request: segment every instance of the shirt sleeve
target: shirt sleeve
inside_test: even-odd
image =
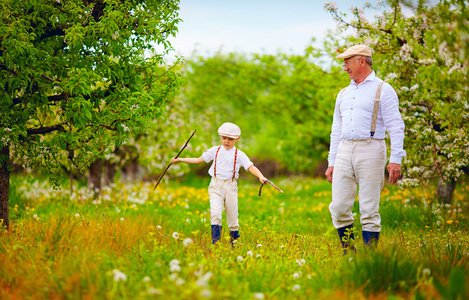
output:
[[[337,149],[342,137],[342,127],[340,115],[340,99],[346,91],[346,87],[337,95],[333,117],[333,122],[331,130],[330,138],[331,142],[330,143],[330,148],[328,160],[328,167],[334,166],[335,158],[337,153]]]
[[[209,149],[201,155],[206,163],[208,163],[213,160],[214,160],[216,152],[218,147],[216,146],[213,147]]]
[[[384,124],[390,136],[391,148],[390,158],[389,162],[394,163],[401,164],[402,158],[406,157],[406,152],[403,148],[403,143],[405,135],[405,125],[402,119],[399,109],[399,104],[398,97],[395,91],[392,86],[387,83],[383,84],[383,90],[380,101],[381,101],[381,112]]]
[[[239,154],[238,155],[240,163],[241,166],[247,171],[253,164],[245,153],[239,150],[238,149]]]

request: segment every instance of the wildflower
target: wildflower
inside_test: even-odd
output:
[[[152,279],[148,276],[146,276],[141,280],[144,282],[150,282],[151,280]]]
[[[186,219],[186,223],[190,223],[190,219]]]
[[[303,259],[299,260],[297,259],[296,261],[301,268],[305,263],[305,260]]]
[[[178,278],[175,283],[177,285],[183,285],[185,282],[185,280],[181,278]]]
[[[34,213],[33,218],[38,219],[39,219],[38,215],[36,213],[35,215]]]
[[[148,294],[151,295],[161,295],[162,293],[162,291],[161,290],[154,287],[149,287],[147,291]]]
[[[211,298],[212,296],[212,292],[208,289],[204,289],[200,292],[200,296],[203,298]]]
[[[178,276],[178,274],[176,273],[172,273],[169,278],[171,280],[169,281],[174,281]]]
[[[447,224],[451,224],[455,221],[451,220],[447,220],[446,222]]]
[[[80,215],[81,214],[77,213],[76,212],[75,217],[79,218],[77,217],[80,217]]]
[[[259,247],[263,247],[262,246],[261,244],[257,244],[258,249]]]
[[[257,258],[261,258],[261,254],[257,254],[256,257]]]
[[[160,229],[163,228],[159,225],[157,225],[157,229]]]
[[[240,262],[244,261],[243,260],[243,257],[241,256],[237,256],[237,260]]]
[[[124,221],[125,219],[123,217],[119,220],[121,221]]]
[[[114,277],[114,281],[118,282],[119,281],[126,281],[127,279],[127,278],[126,274],[125,274],[119,270],[118,269],[114,269],[112,270]]]
[[[246,253],[247,255],[252,257],[253,256],[253,252],[251,251],[249,251]]]
[[[178,238],[179,240],[179,233],[177,232],[173,232],[172,237],[177,240]]]
[[[431,274],[431,270],[427,268],[425,268],[422,272],[423,275],[425,276],[429,276]]]
[[[264,294],[262,293],[254,293],[254,295],[253,295],[255,299],[262,300],[265,298]]]
[[[189,247],[193,242],[194,241],[190,238],[186,238],[185,240],[184,238],[183,245],[185,247]]]
[[[300,285],[298,284],[297,284],[292,287],[292,291],[296,291],[301,289]]]
[[[300,276],[300,274],[298,273],[294,273],[293,276],[294,279],[298,279]]]

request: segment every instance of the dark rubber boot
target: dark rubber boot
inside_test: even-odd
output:
[[[358,252],[354,246],[354,239],[355,241],[353,230],[353,224],[337,229],[343,250],[343,254],[345,255],[347,254],[347,250],[353,250],[354,252]]]
[[[362,231],[363,239],[363,241],[366,246],[375,247],[377,246],[379,238],[379,232]]]
[[[240,231],[230,231],[231,243],[232,246],[234,246],[234,244],[235,240],[239,238],[240,237],[239,232]]]
[[[221,233],[222,227],[221,225],[211,225],[212,243],[213,244],[214,244],[219,241],[221,237]]]

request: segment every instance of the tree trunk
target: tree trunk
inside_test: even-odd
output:
[[[9,165],[10,161],[9,152],[9,146],[1,146],[0,155],[0,222],[2,226],[9,230],[9,180],[10,176]]]
[[[437,195],[440,201],[442,201],[447,204],[451,204],[452,202],[453,195],[456,185],[456,181],[454,180],[449,181],[451,182],[444,182],[442,178],[440,177],[437,190]]]
[[[106,186],[108,186],[114,182],[114,178],[115,176],[117,163],[112,163],[108,160],[106,160],[104,166],[104,181],[103,185]]]
[[[94,162],[90,165],[88,180],[88,189],[95,192],[96,194],[100,192],[101,190],[101,184],[102,166],[103,166],[101,157]]]

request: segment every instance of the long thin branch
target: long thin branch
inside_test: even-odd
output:
[[[37,128],[27,129],[27,133],[31,135],[36,134],[44,134],[56,131],[64,132],[65,130],[62,124],[57,124],[59,125],[55,125],[46,127],[41,127]]]
[[[179,156],[186,147],[190,140],[194,135],[196,132],[196,130],[195,129],[189,138],[179,152],[176,156],[175,158],[178,158]],[[165,169],[161,176],[159,178],[153,190],[157,189],[156,188],[159,184],[161,180],[165,174],[166,172],[172,164],[171,162]]]

